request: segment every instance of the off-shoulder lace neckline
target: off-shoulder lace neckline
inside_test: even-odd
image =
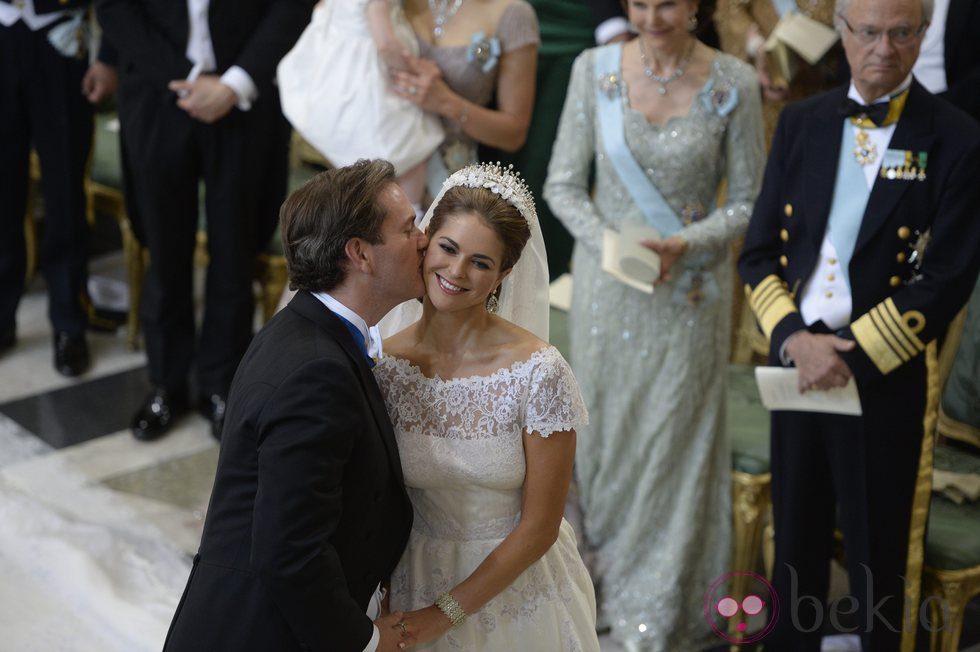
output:
[[[521,368],[531,365],[552,352],[557,353],[557,349],[552,345],[548,344],[535,350],[529,357],[516,361],[505,367],[500,368],[488,375],[474,375],[459,377],[444,378],[437,374],[430,376],[425,375],[419,366],[413,363],[406,358],[385,354],[379,364],[385,364],[387,360],[397,367],[408,370],[416,374],[426,381],[442,383],[450,383],[484,381],[488,381],[516,373]]]

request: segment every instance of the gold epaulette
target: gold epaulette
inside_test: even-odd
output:
[[[852,324],[851,329],[858,343],[882,374],[887,374],[925,349],[925,345],[918,336],[925,326],[926,320],[923,314],[916,310],[910,310],[900,314],[891,297],[875,306]]]
[[[773,330],[787,315],[798,311],[791,295],[777,275],[772,274],[764,278],[753,290],[749,285],[745,286],[750,305],[761,327],[767,338],[771,338]]]

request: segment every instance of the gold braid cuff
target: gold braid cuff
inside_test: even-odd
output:
[[[445,615],[449,620],[454,628],[465,620],[467,615],[458,602],[450,593],[444,593],[436,600],[435,604]]]
[[[918,336],[925,326],[926,320],[921,311],[909,310],[904,313],[899,312],[890,296],[860,317],[851,325],[851,329],[858,343],[882,374],[887,374],[923,351],[927,347]]]
[[[766,277],[753,289],[750,285],[745,286],[750,305],[767,339],[771,339],[773,332],[778,324],[788,315],[798,311],[791,295],[784,287],[780,278],[774,274]]]

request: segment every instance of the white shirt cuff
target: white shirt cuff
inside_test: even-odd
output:
[[[380,632],[377,626],[373,624],[373,632],[372,637],[365,648],[364,648],[363,652],[376,652],[380,641]]]
[[[243,111],[248,111],[257,97],[258,91],[251,77],[245,70],[238,66],[231,66],[221,77],[221,82],[230,87],[237,94],[238,100],[237,107]]]
[[[800,329],[790,334],[781,344],[778,353],[778,358],[783,367],[789,367],[794,361],[787,355],[786,348],[791,339],[804,331],[804,329]]]
[[[631,32],[630,23],[625,17],[613,17],[602,22],[595,30],[595,39],[597,44],[602,45],[606,44],[609,40],[621,34]]]

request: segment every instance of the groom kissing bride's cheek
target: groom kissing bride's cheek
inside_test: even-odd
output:
[[[295,298],[256,335],[239,368],[231,390],[217,472],[200,548],[165,644],[165,651],[194,649],[360,651],[477,649],[493,651],[579,649],[598,652],[594,591],[570,526],[562,517],[572,471],[576,429],[589,421],[573,372],[558,350],[548,344],[548,271],[532,195],[516,174],[497,165],[472,165],[450,176],[418,229],[413,208],[395,182],[393,167],[385,161],[361,161],[322,173],[293,193],[281,208],[282,239]]]

